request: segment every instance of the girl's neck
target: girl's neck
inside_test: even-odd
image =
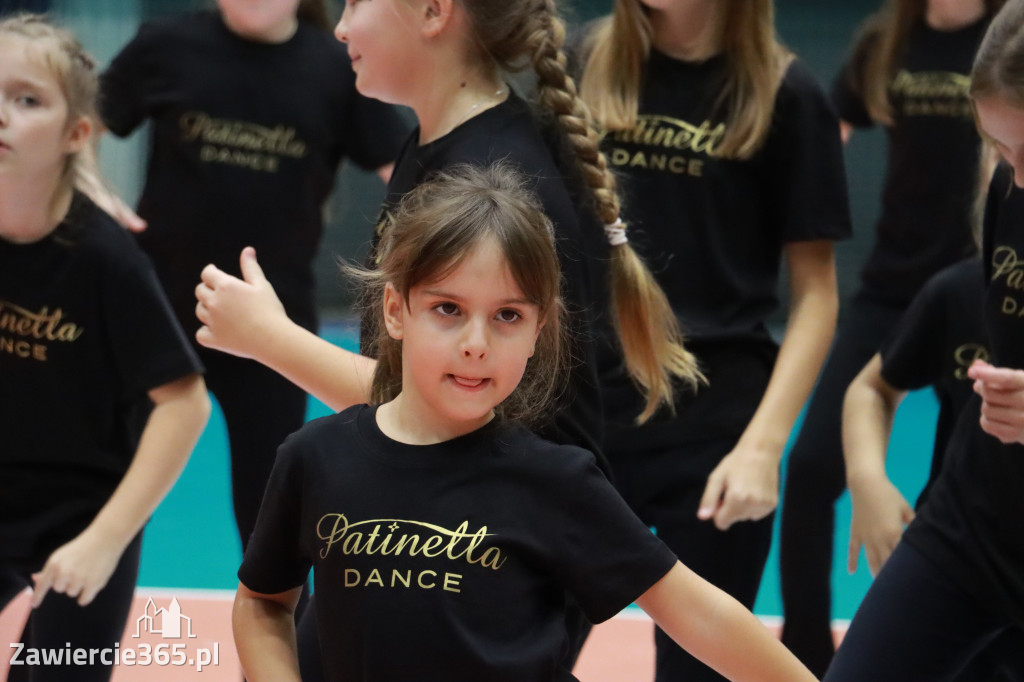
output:
[[[388,438],[408,445],[430,445],[448,441],[478,430],[495,418],[493,410],[487,415],[478,420],[449,422],[438,418],[432,410],[426,409],[416,397],[404,391],[392,400],[379,406],[376,417],[377,425]]]
[[[925,12],[925,21],[930,28],[940,31],[955,31],[970,25],[980,20],[987,12],[986,3],[982,0],[928,0]]]
[[[55,230],[58,225],[65,219],[69,210],[73,194],[72,188],[59,181],[48,186],[41,182],[14,182],[0,181],[0,238],[12,243],[21,244],[33,243],[43,239]]]
[[[229,31],[244,40],[271,45],[284,43],[290,40],[298,30],[299,22],[296,17],[292,17],[288,20],[278,25],[267,28],[256,33],[249,33],[242,28],[231,24],[227,16],[222,14],[222,21]]]
[[[659,51],[673,58],[688,61],[703,61],[719,53],[722,48],[721,26],[723,13],[719,8],[724,3],[720,0],[689,0],[674,3],[666,10],[650,10],[649,15],[653,31],[653,45]]]
[[[410,103],[417,116],[420,126],[420,145],[426,144],[437,140],[472,118],[504,101],[508,95],[509,89],[496,73],[487,75],[462,67],[462,78],[449,78],[436,80],[422,90],[416,101]]]

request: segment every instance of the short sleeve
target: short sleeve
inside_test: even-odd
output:
[[[823,91],[805,66],[795,60],[790,66],[779,89],[771,131],[766,148],[772,212],[771,218],[783,242],[846,239],[851,233],[847,185],[838,120]]]
[[[202,365],[173,312],[149,260],[127,235],[122,234],[119,263],[107,276],[102,308],[112,356],[123,387],[128,396],[145,392],[189,375],[203,372]]]
[[[155,28],[147,24],[141,27],[138,33],[116,56],[100,78],[99,109],[103,124],[117,136],[124,137],[132,133],[147,117],[146,107],[156,77],[150,58],[159,39]]]
[[[273,469],[265,491],[255,527],[248,543],[238,574],[239,580],[251,590],[266,594],[277,594],[304,584],[312,565],[300,548],[301,503],[303,490],[302,446],[300,438],[293,433],[278,449]]]
[[[558,490],[551,493],[560,502],[548,527],[557,530],[553,570],[558,579],[574,597],[592,622],[599,623],[613,616],[631,603],[667,574],[677,561],[675,555],[639,519],[596,466],[592,455],[576,448],[563,447],[576,453],[578,462]]]
[[[897,326],[881,347],[882,365],[882,378],[896,389],[906,391],[922,388],[937,383],[941,378],[945,345],[942,341],[946,338],[949,323],[946,317],[944,274],[948,271],[942,271],[925,285],[902,316]]]

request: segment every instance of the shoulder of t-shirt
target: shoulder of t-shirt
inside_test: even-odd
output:
[[[591,468],[596,468],[596,457],[592,452],[577,446],[565,444],[558,444],[548,440],[519,424],[508,423],[500,425],[500,430],[495,434],[496,447],[507,457],[519,459],[543,478],[550,480],[572,480]]]
[[[345,434],[354,434],[357,427],[357,419],[362,410],[368,409],[367,405],[361,404],[344,409],[340,412],[313,419],[307,422],[285,439],[284,445],[294,446],[311,443],[334,442]]]
[[[949,266],[935,274],[926,284],[923,290],[929,290],[941,294],[958,292],[973,286],[981,294],[984,282],[983,268],[981,259],[976,257],[966,259]]]
[[[779,97],[791,97],[803,99],[813,98],[824,102],[828,102],[821,83],[806,64],[799,57],[793,56],[783,75],[779,89]]]
[[[173,14],[159,17],[142,23],[133,41],[138,46],[151,44],[162,49],[173,42],[193,41],[206,35],[216,29],[220,20],[215,10],[202,10]]]
[[[71,238],[79,249],[99,259],[109,268],[115,270],[128,270],[151,266],[130,232],[83,194],[76,194],[74,202],[66,220],[74,224],[74,231]]]

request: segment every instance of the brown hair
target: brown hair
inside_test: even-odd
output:
[[[496,410],[502,417],[528,423],[536,421],[565,384],[568,356],[562,330],[561,276],[551,223],[521,174],[504,162],[487,167],[455,166],[432,176],[403,197],[378,247],[379,261],[374,271],[347,265],[344,270],[365,284],[362,299],[371,332],[368,353],[378,359],[371,388],[371,402],[380,403],[393,399],[402,389],[402,343],[388,335],[383,316],[384,289],[389,282],[400,294],[406,306],[412,287],[444,278],[481,242],[491,238],[500,246],[510,271],[527,299],[538,307],[544,323],[536,349],[517,388]]]
[[[0,35],[15,35],[31,41],[29,54],[40,58],[56,79],[67,104],[67,120],[69,124],[83,117],[95,121],[98,83],[94,62],[71,32],[53,25],[43,15],[23,13],[0,20]],[[91,149],[87,146],[83,151],[70,155],[65,164],[63,178],[70,186],[74,184],[84,165],[92,166],[95,162],[91,155]]]
[[[332,28],[331,11],[329,11],[327,0],[300,0],[296,14],[298,20],[309,24],[324,31],[331,32]]]
[[[599,147],[599,137],[588,110],[566,70],[566,57],[562,49],[565,38],[565,26],[556,9],[554,0],[458,0],[471,23],[478,54],[471,56],[492,67],[515,72],[532,66],[537,75],[538,100],[541,107],[553,115],[565,137],[580,176],[589,188],[598,217],[608,226],[619,220],[620,206],[614,178]],[[684,349],[678,323],[664,293],[644,264],[628,244],[611,246],[610,268],[612,317],[630,376],[647,397],[647,405],[638,420],[648,419],[661,404],[673,406],[673,377],[679,377],[694,385],[702,379],[692,355]]]
[[[859,93],[872,120],[884,125],[893,125],[893,114],[889,89],[896,72],[897,64],[904,54],[908,37],[913,27],[924,19],[927,7],[927,0],[886,0],[882,7],[864,22],[854,43],[852,62],[864,64],[861,73],[850,73],[851,86]],[[988,16],[997,13],[1006,0],[985,0]]]
[[[720,0],[723,16],[721,42],[726,61],[726,80],[712,110],[725,118],[725,135],[713,152],[717,157],[748,159],[761,148],[770,130],[776,94],[783,75],[794,55],[779,43],[774,26],[773,0]],[[643,71],[652,47],[653,33],[648,10],[639,0],[616,0],[612,16],[602,20],[586,39],[585,50],[587,54],[580,92],[600,123],[608,130],[630,129],[636,124]]]

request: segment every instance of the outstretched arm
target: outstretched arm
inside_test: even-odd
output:
[[[691,654],[733,682],[810,682],[816,679],[756,617],[731,596],[700,577],[678,561],[668,574],[643,594],[636,602],[678,644]]]
[[[301,592],[301,586],[279,594],[264,594],[255,592],[240,583],[236,595],[232,612],[232,624],[235,643],[245,676],[252,682],[300,682],[300,678],[294,620],[294,611]]]
[[[87,606],[108,581],[125,549],[173,485],[184,467],[207,421],[211,408],[202,377],[193,375],[153,389],[149,394],[155,405],[145,427],[133,460],[117,488],[89,526],[76,537],[56,550],[48,559],[42,570],[34,575],[33,607],[40,605],[49,589],[77,599],[80,605]]]
[[[914,518],[914,512],[903,496],[887,477],[885,466],[886,452],[896,409],[906,393],[891,386],[882,376],[882,356],[876,353],[847,389],[843,406],[842,433],[847,482],[850,490],[853,510],[848,555],[848,569],[851,573],[856,570],[860,549],[863,545],[872,575],[876,575],[897,545],[905,527]]]
[[[766,391],[753,417],[735,447],[720,463],[709,477],[698,511],[699,518],[713,521],[718,529],[725,530],[737,521],[762,519],[776,508],[778,496],[778,470],[783,451],[793,425],[812,388],[830,346],[838,311],[838,302],[832,241],[810,241],[789,244],[786,248],[790,274],[791,298],[787,329]]]
[[[242,357],[252,358],[280,374],[337,411],[368,400],[376,361],[336,346],[291,321],[258,263],[254,249],[248,247],[241,253],[241,280],[209,264],[202,272],[202,280],[196,289],[197,304],[196,315],[203,325],[196,334],[197,341],[204,346]]]

